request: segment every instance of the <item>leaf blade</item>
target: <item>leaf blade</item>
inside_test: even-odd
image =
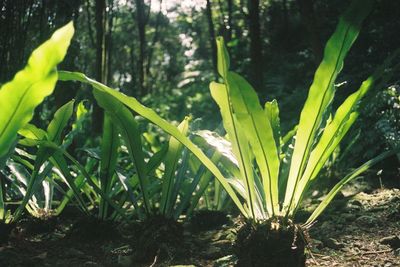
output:
[[[343,66],[344,59],[358,35],[362,22],[369,12],[373,2],[369,0],[366,1],[356,0],[349,7],[339,20],[338,26],[326,45],[324,52],[324,57],[315,74],[313,83],[310,88],[308,97],[301,113],[296,138],[295,146],[292,158],[283,207],[288,214],[293,207],[293,202],[294,192],[298,182],[304,170],[306,162],[308,158],[312,144],[323,117],[324,112],[332,101],[335,92],[334,83]]]
[[[134,97],[129,97],[85,76],[84,74],[75,72],[69,72],[63,71],[59,73],[59,79],[66,81],[77,81],[89,84],[97,91],[102,91],[113,97],[132,110],[136,112],[141,116],[147,119],[178,140],[194,154],[213,174],[221,183],[236,205],[246,217],[247,213],[235,192],[229,184],[218,168],[190,139],[185,136],[174,126],[163,119],[152,110],[142,105]]]
[[[36,49],[31,55],[25,68],[16,74],[13,80],[3,85],[0,90],[0,105],[2,108],[0,115],[0,157],[6,154],[11,144],[16,138],[18,130],[31,120],[34,110],[44,99],[44,98],[52,93],[58,77],[55,68],[63,59],[65,55],[74,31],[72,22],[54,32],[51,38]]]

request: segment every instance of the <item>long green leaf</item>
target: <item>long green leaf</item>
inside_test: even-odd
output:
[[[349,96],[338,108],[332,121],[326,126],[318,143],[311,153],[305,170],[296,190],[293,203],[298,207],[309,183],[315,179],[322,168],[353,124],[358,116],[357,108],[359,103],[364,96],[375,84],[379,80],[383,78],[386,80],[385,70],[397,57],[400,52],[398,49],[397,51],[387,58],[383,64],[377,68],[374,74],[364,81],[358,90]],[[293,214],[294,210],[291,211]]]
[[[6,154],[16,138],[18,130],[31,120],[34,110],[44,99],[44,98],[52,93],[58,78],[56,67],[64,58],[74,32],[74,30],[72,22],[56,31],[49,40],[44,43],[32,53],[25,68],[16,74],[13,80],[3,85],[0,90],[0,105],[1,109],[0,116],[0,158]]]
[[[61,136],[62,132],[67,125],[73,113],[74,104],[75,100],[72,100],[65,104],[57,110],[52,120],[48,126],[47,128],[47,132],[48,140],[52,141],[58,144],[61,144]]]
[[[46,137],[47,140],[53,142],[58,145],[61,145],[61,134],[63,130],[66,126],[73,113],[73,107],[74,101],[72,100],[57,110],[52,120],[49,125],[45,136],[43,136],[43,132],[31,125],[29,125],[20,132],[26,136],[33,137],[36,139],[31,139],[29,140],[34,141],[41,141],[45,139],[37,139],[38,137],[42,136],[42,138]],[[29,201],[29,200],[35,192],[35,188],[37,187],[37,184],[41,182],[45,177],[40,171],[41,167],[49,158],[53,158],[54,150],[48,148],[40,145],[40,142],[35,162],[33,171],[27,187],[26,193],[20,205],[17,209],[15,213],[15,218],[18,218],[21,214],[23,209]],[[71,189],[75,189],[75,193],[80,201],[78,192],[74,186],[72,178],[68,172],[64,174],[66,177],[71,178],[68,182],[71,187]],[[29,142],[27,137],[24,141],[29,143]]]
[[[170,137],[167,153],[165,157],[165,171],[162,180],[163,183],[162,188],[162,194],[160,204],[160,210],[163,215],[167,215],[167,214],[171,209],[171,205],[173,205],[171,197],[172,197],[173,186],[175,178],[175,174],[178,164],[180,158],[182,154],[183,146],[178,140],[173,137]],[[189,129],[189,125],[190,117],[186,117],[178,126],[179,131],[186,136]]]
[[[112,121],[112,117],[106,111],[104,117],[103,129],[103,133],[101,147],[100,177],[100,188],[108,195],[112,185],[112,179],[114,175],[117,162],[118,154],[119,141],[117,128]],[[101,218],[105,219],[108,213],[107,202],[103,199],[100,200],[99,214]]]
[[[98,194],[107,201],[110,206],[121,215],[121,216],[126,217],[124,210],[118,207],[110,197],[104,193],[92,179],[92,178],[84,166],[83,166],[72,156],[63,148],[58,146],[58,145],[50,141],[41,141],[33,140],[38,144],[36,145],[42,146],[50,150],[52,150],[52,153],[59,153],[66,157],[65,158],[70,160],[78,169],[81,173],[86,179],[87,184],[89,185],[91,190]],[[44,173],[45,172],[41,172],[40,174]],[[48,165],[46,166],[50,166],[52,165]]]
[[[80,185],[81,184],[77,179],[79,179],[79,176],[77,177],[75,182],[65,161],[62,157],[62,155],[56,155],[56,156],[49,158],[58,169],[68,185],[70,189],[66,194],[57,209],[56,214],[59,214],[67,204],[69,200],[72,196],[76,197],[80,206],[84,212],[88,213],[86,206],[84,202],[80,196],[79,191],[80,186],[76,186],[76,184]],[[27,146],[36,146],[38,141],[47,139],[47,133],[33,125],[28,123],[21,129],[17,132],[22,136],[26,138],[19,141],[20,144]],[[31,163],[21,160],[18,160],[26,165]],[[30,169],[34,170],[34,166],[31,166]]]
[[[228,52],[225,46],[223,38],[217,37],[216,43],[217,47],[217,62],[218,72],[224,80],[224,84],[210,83],[210,91],[213,98],[220,108],[220,112],[223,120],[223,124],[232,145],[232,149],[239,163],[241,173],[241,177],[236,177],[243,179],[246,188],[247,196],[245,199],[250,209],[250,214],[252,218],[255,218],[254,201],[255,197],[254,182],[254,175],[252,165],[252,157],[248,142],[245,137],[244,131],[239,124],[236,117],[235,117],[231,99],[231,90],[230,85],[232,84],[228,82],[230,63]]]
[[[355,0],[349,7],[339,20],[338,26],[326,45],[323,59],[315,74],[313,83],[310,88],[308,97],[301,113],[299,124],[296,136],[295,148],[293,153],[284,202],[283,205],[287,215],[292,208],[295,188],[303,173],[307,162],[314,139],[322,121],[324,113],[333,99],[335,90],[334,83],[343,66],[344,59],[358,35],[362,22],[369,12],[372,5],[373,0]]]
[[[147,214],[150,214],[151,210],[148,184],[147,174],[141,138],[137,123],[132,113],[116,99],[112,97],[105,91],[99,90],[95,90],[93,93],[99,105],[106,110],[113,120],[119,127],[128,149],[139,178],[141,190],[143,194],[144,206]]]
[[[178,218],[187,207],[186,215],[190,216],[192,212],[197,205],[201,197],[204,193],[210,183],[212,177],[212,173],[207,170],[204,165],[198,164],[192,171],[196,174],[192,182],[189,187],[184,193],[181,201],[176,209],[174,218]],[[221,159],[221,154],[217,151],[215,151],[210,158],[213,162],[217,162]],[[188,162],[196,164],[199,160],[196,158],[190,158]],[[197,186],[198,190],[196,191]]]
[[[232,103],[235,114],[245,133],[246,137],[250,144],[262,177],[263,190],[266,196],[266,204],[267,210],[270,216],[278,214],[279,210],[278,195],[278,178],[280,162],[277,147],[280,144],[275,142],[274,130],[270,120],[266,115],[253,88],[248,84],[246,80],[234,73],[230,72],[227,77],[227,81],[230,85]]]
[[[254,181],[251,153],[249,144],[245,136],[244,131],[239,124],[233,112],[228,90],[226,85],[213,82],[210,85],[211,94],[214,100],[219,106],[223,121],[224,127],[228,135],[230,143],[231,141],[233,153],[238,161],[240,168],[241,176],[236,178],[243,179],[247,194],[245,198],[246,201],[249,206],[252,218],[255,218],[254,201],[255,198]]]
[[[29,139],[38,140],[42,140],[48,137],[46,131],[36,127],[35,125],[29,123],[24,126],[18,131],[18,134],[28,139],[25,142],[23,139],[18,142],[23,145],[30,146],[29,141]]]
[[[178,140],[194,154],[215,176],[220,182],[245,217],[248,213],[244,210],[243,206],[235,192],[229,184],[216,165],[187,137],[182,134],[177,128],[163,119],[152,110],[142,105],[134,97],[129,97],[106,86],[96,81],[91,79],[80,73],[62,71],[64,72],[59,72],[59,79],[66,81],[78,81],[92,85],[95,91],[103,92],[108,94],[110,99],[113,97],[143,117],[147,119]]]
[[[162,146],[160,150],[153,154],[149,160],[146,165],[147,167],[147,174],[148,176],[153,174],[155,171],[160,165],[165,157],[165,156],[168,151],[168,145],[166,144],[163,146]]]
[[[82,197],[80,193],[79,187],[75,185],[80,183],[75,180],[77,180],[79,181],[78,177],[75,179],[72,175],[66,160],[63,155],[59,152],[54,152],[50,158],[50,162],[59,170],[65,179],[65,181],[73,193],[73,196],[76,198],[79,205],[84,212],[84,213],[89,214],[89,212]]]
[[[273,134],[277,148],[278,153],[280,153],[280,145],[281,143],[280,138],[281,140],[280,126],[279,109],[278,102],[274,99],[273,101],[265,103],[265,113],[267,118],[270,123],[273,130]]]
[[[60,215],[69,202],[71,199],[72,201],[73,196],[76,195],[72,189],[69,189],[63,196],[62,201],[61,199],[60,203],[56,209],[55,215],[57,216]],[[83,175],[78,175],[75,180],[74,183],[75,186],[79,191],[81,188],[85,183],[85,179]],[[85,204],[83,208],[78,201],[79,206],[83,209],[81,210],[85,211],[87,209]]]

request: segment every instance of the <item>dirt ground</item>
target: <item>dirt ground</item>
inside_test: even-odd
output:
[[[138,254],[144,246],[137,237],[140,231],[134,230],[137,225],[121,225],[117,227],[89,222],[93,227],[82,226],[72,215],[70,218],[60,218],[54,223],[47,223],[46,227],[39,227],[28,220],[21,222],[13,232],[11,238],[7,244],[0,246],[0,266],[104,266],[234,266],[236,259],[233,252],[232,245],[235,238],[235,223],[237,219],[230,219],[223,225],[210,230],[200,229],[189,223],[185,223],[183,236],[174,239],[174,244],[168,244],[160,248],[155,258],[138,260]],[[310,230],[311,241],[307,255],[307,266],[400,266],[400,189],[371,189],[348,187],[341,197],[337,198],[327,211]]]

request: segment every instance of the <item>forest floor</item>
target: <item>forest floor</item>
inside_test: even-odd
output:
[[[233,249],[237,219],[229,219],[228,223],[210,230],[194,230],[193,226],[186,222],[183,227],[184,231],[183,235],[159,250],[158,256],[143,261],[139,264],[137,254],[143,245],[139,240],[127,232],[136,225],[129,225],[119,226],[117,231],[109,225],[104,225],[95,222],[81,223],[66,213],[54,222],[49,222],[42,226],[38,227],[38,223],[30,220],[23,220],[14,230],[8,243],[0,246],[0,266],[75,266],[222,266],[234,266],[236,260]],[[370,189],[366,187],[348,186],[339,199],[335,199],[330,208],[326,212],[310,230],[311,241],[307,253],[307,266],[400,266],[400,189]]]

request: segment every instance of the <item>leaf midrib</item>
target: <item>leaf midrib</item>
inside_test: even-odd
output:
[[[10,118],[6,123],[5,127],[3,129],[0,134],[0,139],[1,139],[3,135],[6,131],[10,125],[16,113],[17,113],[20,106],[23,101],[24,101],[25,97],[29,91],[33,86],[33,85],[37,83],[33,83],[26,89],[22,96],[22,97],[19,98],[16,108],[14,109]]]
[[[245,104],[246,109],[251,119],[257,138],[258,141],[259,139],[260,146],[262,151],[263,157],[266,163],[267,170],[269,179],[268,179],[270,195],[270,200],[272,204],[272,213],[273,217],[275,213],[274,210],[274,202],[272,196],[272,188],[271,173],[268,161],[265,150],[260,137],[259,132],[254,119],[253,113],[249,111],[247,104]],[[241,95],[244,100],[245,98],[241,90],[238,90]],[[246,102],[244,101],[243,101],[244,103]]]

